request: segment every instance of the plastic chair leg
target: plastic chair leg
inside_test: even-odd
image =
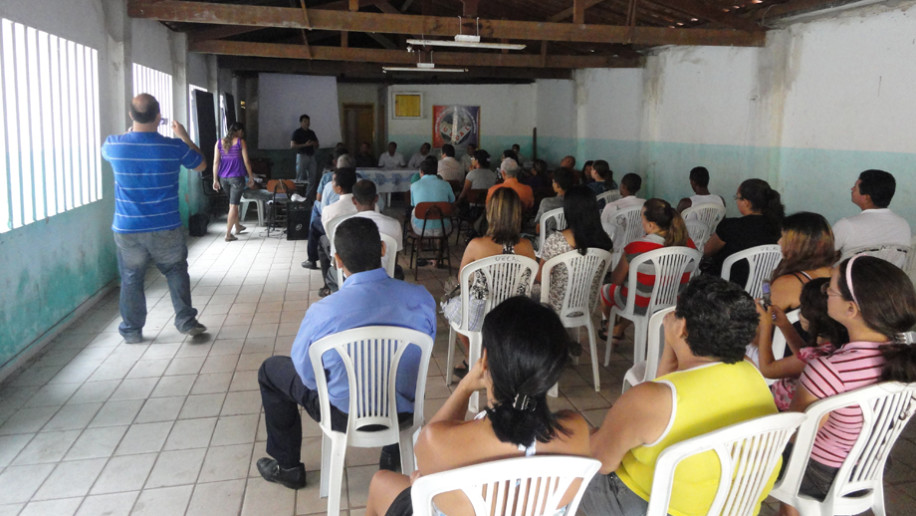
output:
[[[323,435],[322,439],[321,458],[321,471],[319,495],[322,499],[328,496],[329,486],[330,468],[331,452],[332,444],[331,440],[327,435]]]
[[[454,366],[455,342],[457,335],[454,329],[450,324],[449,332],[447,353],[446,376],[445,381],[446,385],[450,385],[454,374]]]
[[[648,332],[648,317],[634,317],[634,356],[633,360],[634,364],[640,361],[644,361],[646,358],[646,352]]]
[[[608,319],[608,330],[607,334],[605,355],[604,364],[605,368],[609,366],[610,359],[613,346],[613,329],[616,316],[618,312],[616,307],[613,307],[610,312]]]
[[[478,359],[480,358],[482,351],[481,332],[469,332],[469,356],[468,363],[470,368],[473,368]],[[468,411],[475,414],[479,412],[479,392],[474,392],[469,401]]]
[[[590,350],[592,370],[593,374],[594,387],[596,392],[600,392],[600,380],[598,363],[597,342],[597,333],[590,318],[589,318],[585,326],[587,331]]]
[[[344,465],[347,444],[345,439],[331,439],[330,466],[328,470],[322,470],[322,480],[327,472],[328,479],[327,510],[327,515],[332,516],[339,516],[340,512],[340,503]]]
[[[412,427],[399,433],[399,446],[400,452],[401,470],[404,475],[410,476],[414,470],[415,460],[414,461],[413,442],[414,442],[413,437],[414,432]]]

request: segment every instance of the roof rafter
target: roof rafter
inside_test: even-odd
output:
[[[224,41],[214,41],[196,42],[189,44],[189,51],[194,52],[224,55],[275,58],[324,60],[331,61],[400,64],[415,64],[417,57],[402,50],[373,49],[363,48],[345,48],[330,46],[313,46],[309,56],[302,45]],[[436,52],[434,59],[436,64],[454,66],[551,68],[579,68],[638,67],[642,65],[641,60],[632,58],[618,58],[591,55],[585,56],[563,55],[514,54],[457,52]]]
[[[236,5],[170,0],[128,0],[128,13],[131,17],[153,19],[161,21],[307,29],[405,34],[420,32],[426,35],[451,36],[455,34],[454,19],[429,16],[308,9],[308,27],[299,9],[245,5]],[[765,42],[765,31],[759,31],[613,26],[609,25],[532,22],[480,19],[480,36],[499,39],[560,41],[606,43],[623,43],[641,45],[669,45],[762,46]]]

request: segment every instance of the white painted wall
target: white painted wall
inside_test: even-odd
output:
[[[576,72],[575,77],[576,88],[575,103],[575,111],[577,118],[577,131],[579,139],[593,139],[635,141],[639,141],[643,115],[644,81],[644,69],[586,69]]]
[[[872,7],[843,13],[830,19],[792,25],[785,31],[791,39],[791,50],[788,69],[783,146],[790,147],[913,153],[916,149],[916,141],[913,137],[916,103],[911,101],[916,78],[916,8],[911,4],[905,8]]]
[[[512,143],[519,143],[525,156],[531,156],[531,133],[537,119],[537,87],[533,84],[511,85],[397,85],[388,88],[388,133],[390,137],[401,140],[399,151],[408,156],[417,150],[423,141],[429,141],[432,136],[432,110],[434,105],[467,105],[480,106],[481,144],[492,154],[497,154]],[[423,92],[422,119],[393,119],[393,95],[397,92]]]
[[[131,19],[132,49],[132,56],[133,62],[170,74],[174,74],[169,42],[170,32],[165,26],[156,21],[141,19]]]
[[[536,90],[536,124],[539,138],[575,139],[577,135],[575,112],[576,87],[574,81],[566,80],[539,80],[535,82]]]

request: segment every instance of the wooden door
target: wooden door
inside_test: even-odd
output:
[[[344,143],[350,154],[355,155],[359,149],[360,142],[367,141],[371,146],[374,141],[374,104],[343,104]],[[375,154],[375,149],[371,149],[374,156]]]

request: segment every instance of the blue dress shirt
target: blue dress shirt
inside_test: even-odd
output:
[[[384,269],[379,268],[350,275],[339,291],[311,305],[306,313],[292,348],[291,357],[297,372],[307,388],[315,390],[317,386],[312,365],[308,353],[311,344],[326,336],[350,329],[373,325],[384,325],[404,327],[423,332],[435,339],[436,329],[436,317],[435,302],[432,296],[424,287],[388,277]],[[419,348],[412,346],[403,354],[397,373],[397,411],[401,413],[413,411],[416,380],[420,358]],[[330,403],[344,413],[349,413],[349,395],[346,369],[336,351],[323,354],[323,363],[328,383]]]

